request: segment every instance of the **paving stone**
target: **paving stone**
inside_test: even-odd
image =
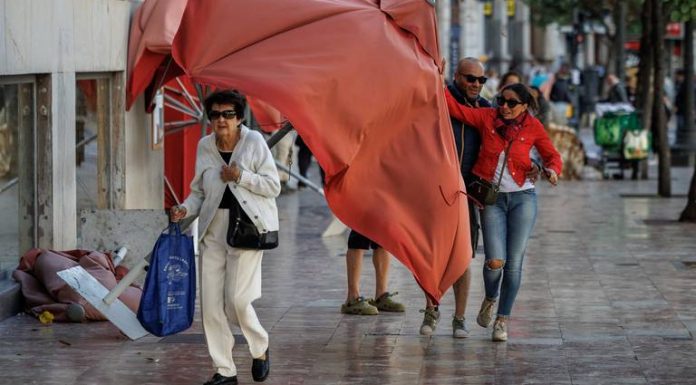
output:
[[[482,279],[483,253],[472,261],[472,287],[465,316],[471,336],[466,339],[452,339],[451,318],[454,309],[452,293],[447,293],[441,302],[441,321],[433,337],[419,336],[424,296],[408,270],[393,260],[389,287],[408,308],[405,313],[358,316],[342,315],[339,310],[346,296],[345,257],[346,235],[322,239],[320,235],[332,218],[321,197],[307,189],[279,197],[281,247],[267,252],[263,262],[263,297],[254,303],[260,318],[271,335],[272,369],[266,384],[324,385],[329,384],[564,384],[581,385],[696,384],[696,271],[681,262],[696,259],[696,225],[663,220],[677,218],[686,199],[620,198],[620,194],[655,193],[656,180],[646,181],[563,182],[555,189],[543,184],[539,187],[539,215],[535,232],[528,246],[521,287],[509,325],[510,340],[506,343],[491,343],[491,328],[480,328],[474,321],[483,296]],[[198,312],[191,330],[165,339],[149,336],[131,342],[108,322],[42,325],[34,318],[23,314],[0,322],[0,383],[85,384],[201,384],[213,374]],[[241,384],[251,384],[249,347],[238,329],[234,354]],[[367,252],[362,273],[362,295],[374,296],[374,272]],[[691,170],[675,168],[674,193],[685,193]]]

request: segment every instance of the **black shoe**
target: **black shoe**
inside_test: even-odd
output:
[[[212,378],[208,381],[203,384],[206,385],[238,385],[237,376],[226,377],[218,373],[215,373]]]
[[[251,370],[254,381],[259,382],[263,382],[267,377],[270,371],[270,361],[269,350],[267,349],[265,353],[266,358],[265,360],[259,359],[253,359],[252,366],[252,370]]]

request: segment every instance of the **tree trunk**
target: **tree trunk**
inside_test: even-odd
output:
[[[641,14],[642,34],[640,42],[640,51],[639,76],[636,95],[636,106],[642,115],[642,124],[644,129],[650,129],[652,118],[653,90],[651,86],[652,82],[653,69],[654,59],[653,60],[654,48],[652,45],[652,8],[653,0],[645,0],[643,6]]]
[[[684,79],[684,84],[689,85],[694,84],[694,48],[693,39],[685,38],[688,36],[693,36],[694,25],[694,21],[690,20],[684,24],[683,57],[685,78]],[[692,108],[687,108],[683,111],[680,111],[684,119],[683,126],[684,124],[683,130],[690,133],[693,129],[694,123],[694,113]],[[695,101],[694,97],[693,87],[686,87],[685,97],[683,105],[686,106],[694,106]]]
[[[691,180],[688,196],[688,200],[687,205],[680,215],[679,221],[684,222],[696,222],[696,166],[694,169],[694,173]]]
[[[685,37],[693,36],[694,25],[694,21],[690,20],[685,23],[684,30],[684,46],[683,57],[685,72],[685,77],[684,82],[688,85],[693,84],[694,74],[694,51],[693,40]],[[687,204],[680,217],[679,220],[685,222],[696,222],[696,166],[690,184]],[[693,130],[693,109],[687,108],[684,112],[685,130]],[[687,87],[684,106],[694,106],[694,96],[693,87]]]
[[[615,43],[615,50],[613,51],[615,55],[615,71],[616,75],[621,81],[625,83],[625,46],[624,48],[625,40],[626,20],[627,6],[626,1],[618,1],[618,3],[615,7],[615,20],[616,30],[614,39]]]
[[[653,115],[654,113],[653,140],[657,139],[659,165],[658,180],[658,194],[663,197],[671,197],[671,177],[670,173],[671,163],[671,159],[669,145],[667,138],[666,115],[664,104],[665,52],[664,32],[665,34],[665,20],[663,16],[663,0],[653,0],[653,13],[652,11],[653,25],[652,31],[653,33],[654,61],[654,79],[653,84],[654,92]]]

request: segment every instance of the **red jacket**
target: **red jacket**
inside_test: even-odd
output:
[[[445,90],[449,113],[453,117],[477,129],[481,136],[482,143],[480,153],[472,171],[477,176],[488,181],[493,180],[501,152],[505,150],[507,143],[495,130],[494,124],[497,114],[496,108],[470,108],[458,103],[449,92]],[[526,172],[531,170],[530,149],[535,146],[541,156],[545,167],[553,170],[560,176],[562,169],[562,160],[560,155],[553,145],[542,124],[538,119],[529,114],[523,121],[519,137],[513,141],[507,161],[507,167],[512,177],[519,186],[524,185]]]

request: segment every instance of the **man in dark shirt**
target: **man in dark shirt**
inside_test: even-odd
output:
[[[475,108],[491,106],[489,102],[479,95],[487,79],[484,75],[484,66],[478,59],[469,57],[459,61],[453,83],[448,85],[449,90],[459,103]],[[460,162],[461,173],[466,185],[470,182],[473,175],[471,171],[477,159],[481,142],[480,136],[477,130],[455,119],[451,118],[456,147]],[[468,337],[468,331],[465,324],[464,316],[470,285],[470,268],[454,283],[453,288],[455,300],[455,313],[452,320],[453,332],[453,337],[458,338]],[[424,320],[420,330],[422,335],[429,335],[434,332],[440,317],[439,309],[427,298]],[[469,201],[469,215],[471,234],[471,243],[475,254],[478,242],[479,224],[478,211],[471,201]]]

